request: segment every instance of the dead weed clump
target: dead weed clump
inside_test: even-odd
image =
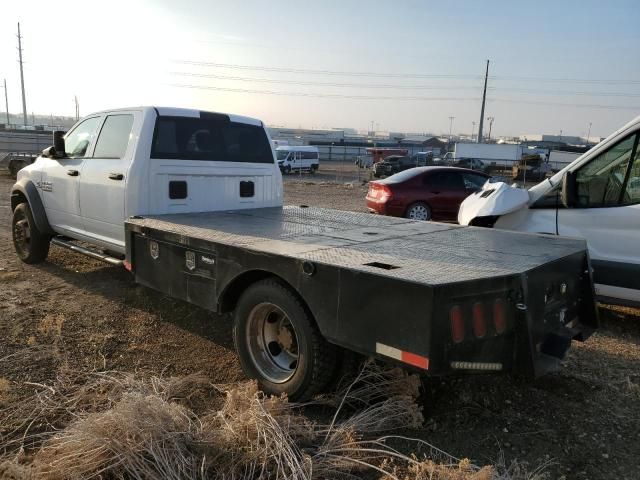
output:
[[[420,407],[416,403],[419,387],[418,379],[398,369],[384,370],[374,364],[368,364],[354,381],[336,394],[303,405],[289,402],[286,397],[265,396],[253,381],[227,386],[212,385],[200,374],[177,378],[152,377],[145,380],[136,375],[110,372],[63,376],[54,385],[38,387],[35,397],[39,405],[21,437],[5,444],[5,455],[0,457],[0,478],[89,479],[93,478],[174,479],[310,479],[359,478],[367,472],[385,479],[406,480],[440,479],[453,480],[480,480],[513,477],[500,475],[491,467],[480,468],[448,454],[425,442],[388,434],[395,429],[419,426],[423,421]],[[430,454],[422,458],[404,455],[390,445],[399,440],[413,442],[429,449]],[[312,420],[303,412],[312,405],[325,410],[330,405],[335,412],[328,424]],[[41,426],[36,433],[28,433],[34,422]]]

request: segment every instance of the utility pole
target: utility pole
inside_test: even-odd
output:
[[[6,77],[4,80],[5,104],[6,116],[7,125],[7,129],[8,128],[10,124],[9,115],[8,102],[8,98],[6,82]]]
[[[451,143],[452,137],[452,128],[453,120],[456,118],[453,116],[449,116],[451,117],[448,117],[450,121],[449,139],[449,143]]]
[[[19,61],[20,69],[20,73],[22,94],[23,114],[23,120],[25,127],[27,124],[27,115],[26,102],[24,81],[23,66],[22,50],[21,43],[20,23],[18,21],[18,36],[17,34],[18,42]]]
[[[487,60],[486,66],[486,70],[484,82],[484,86],[482,102],[480,117],[477,143],[483,143],[483,123],[485,107],[488,76],[489,64],[489,60]]]
[[[474,121],[472,121],[472,127],[471,140],[472,142],[474,138],[475,128],[476,122]]]
[[[587,147],[590,143],[590,133],[592,125],[591,121],[589,124],[589,125],[587,137]],[[5,88],[6,90],[6,87]]]
[[[78,101],[77,96],[74,96],[75,110],[75,120],[78,121],[79,119],[79,105]]]
[[[488,140],[491,140],[491,137],[492,125],[495,119],[494,117],[487,117],[487,121],[489,121],[489,125],[490,127],[489,129]]]

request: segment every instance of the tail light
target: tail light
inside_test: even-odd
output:
[[[451,329],[451,335],[453,343],[459,343],[463,341],[465,336],[465,332],[464,321],[462,313],[462,310],[460,306],[453,306],[449,313],[450,317]]]
[[[496,332],[496,333],[501,334],[506,330],[506,324],[505,305],[503,299],[498,298],[494,301],[493,308],[493,320]]]
[[[369,186],[368,196],[374,199],[378,202],[383,203],[387,202],[392,196],[392,192],[390,188],[386,185],[374,182],[371,182]]]
[[[481,302],[477,302],[473,304],[472,311],[472,324],[475,337],[479,338],[483,338],[486,334],[487,328],[485,316],[484,307]]]

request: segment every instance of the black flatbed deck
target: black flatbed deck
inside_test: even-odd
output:
[[[161,215],[130,219],[126,222],[136,229],[149,229],[173,234],[186,238],[243,248],[247,250],[317,262],[427,285],[436,285],[522,273],[547,263],[586,250],[584,240],[471,227],[462,227],[451,224],[427,222],[361,213],[311,207],[286,206],[282,208],[267,208],[217,212]]]
[[[311,313],[322,335],[330,342],[364,354],[397,357],[405,351],[418,367],[432,374],[445,374],[456,368],[470,368],[468,361],[499,370],[519,370],[535,376],[548,368],[543,346],[562,338],[560,350],[565,351],[572,339],[585,332],[575,319],[596,327],[588,254],[583,240],[428,222],[311,207],[284,207],[219,212],[159,215],[127,219],[126,228],[127,260],[138,282],[179,299],[222,313],[232,311],[243,292],[254,282],[273,276],[295,292]],[[449,316],[456,308],[464,318],[463,339],[457,339]],[[482,331],[475,324],[478,308],[482,309]]]

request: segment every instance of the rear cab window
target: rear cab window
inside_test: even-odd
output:
[[[151,158],[250,163],[274,163],[274,156],[268,139],[263,127],[230,121],[225,115],[201,118],[164,116],[157,117],[151,153]]]

